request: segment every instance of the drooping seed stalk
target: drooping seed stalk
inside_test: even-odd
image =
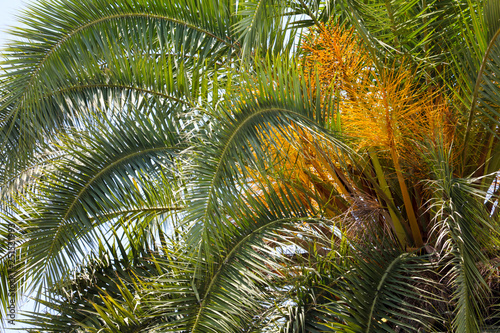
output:
[[[392,146],[390,150],[391,150],[391,155],[400,187],[402,194],[405,207],[410,225],[411,230],[414,243],[416,247],[423,247],[423,242],[419,227],[409,193],[405,182],[404,177],[401,171],[401,167],[399,162],[399,158],[396,151],[395,147]]]
[[[393,203],[393,199],[383,171],[376,153],[372,147],[369,150],[369,154],[371,158],[380,187],[387,198]],[[387,206],[389,211],[390,217],[392,220],[394,228],[394,231],[400,243],[404,247],[407,243],[406,234],[403,226],[400,220],[394,211],[389,204]]]

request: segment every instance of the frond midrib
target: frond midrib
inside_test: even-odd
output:
[[[239,248],[252,236],[269,227],[275,224],[288,222],[301,221],[310,221],[312,218],[281,218],[283,219],[278,219],[265,224],[254,230],[253,230],[234,245],[230,252],[225,256],[223,260],[221,258],[221,263],[218,269],[215,273],[211,279],[209,284],[203,296],[203,298],[196,315],[196,319],[191,329],[193,333],[199,324],[201,315],[205,307],[206,302],[210,298],[209,296],[219,276],[222,272],[228,262]]]
[[[116,88],[126,90],[132,90],[161,97],[172,100],[176,102],[182,103],[192,107],[196,106],[190,101],[183,99],[170,95],[158,92],[157,90],[147,89],[131,85],[121,84],[109,84],[101,83],[99,84],[85,84],[68,86],[68,87],[56,90],[44,95],[43,98],[47,98],[54,95],[59,94],[63,94],[67,92],[76,91],[95,88],[107,88],[111,89]]]
[[[68,33],[49,49],[48,51],[37,66],[27,86],[31,86],[32,82],[47,60],[59,47],[79,32],[105,21],[110,21],[120,19],[136,18],[155,19],[163,20],[185,26],[189,28],[205,34],[232,48],[236,48],[236,45],[227,41],[211,32],[186,21],[163,15],[143,13],[121,13],[119,14],[111,15],[103,17],[80,26]]]
[[[62,226],[64,225],[63,222],[66,221],[81,197],[92,184],[104,174],[116,166],[126,161],[138,156],[143,155],[157,151],[159,151],[176,148],[177,147],[165,146],[160,147],[155,147],[147,149],[142,149],[138,151],[135,151],[120,158],[111,163],[94,175],[77,194],[67,209],[63,217],[61,218],[59,226],[53,238],[53,240],[58,238]],[[52,241],[50,247],[47,252],[47,258],[51,258],[54,254],[54,243],[56,242]],[[46,263],[49,261],[47,259]]]
[[[474,110],[476,106],[479,94],[480,88],[481,79],[484,71],[489,60],[489,55],[493,48],[496,43],[496,39],[500,36],[500,27],[494,35],[490,41],[484,55],[483,56],[476,80],[471,103],[470,107],[468,111],[469,113],[469,117],[467,122],[467,126],[465,131],[465,135],[464,142],[467,144],[471,128],[474,115]],[[464,148],[464,157],[465,159],[466,150]],[[466,144],[466,148],[469,146]]]
[[[291,110],[283,108],[275,107],[268,108],[262,108],[257,112],[253,113],[241,122],[234,130],[230,136],[226,141],[226,143],[219,157],[215,171],[209,185],[210,191],[208,194],[207,204],[203,218],[204,221],[206,221],[209,215],[209,206],[213,196],[214,192],[214,186],[217,179],[221,170],[223,160],[234,138],[241,129],[245,127],[247,123],[251,121],[254,118],[266,113],[276,112],[280,112],[292,114],[298,117],[303,119],[310,120],[308,118],[296,111]]]
[[[403,253],[394,259],[391,263],[385,270],[377,286],[377,288],[375,292],[370,309],[370,312],[367,319],[368,319],[366,330],[365,332],[368,333],[370,332],[371,324],[372,319],[375,308],[376,305],[382,289],[386,280],[396,264],[398,264],[400,260],[408,255],[407,253]]]

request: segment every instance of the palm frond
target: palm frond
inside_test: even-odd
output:
[[[475,179],[467,179],[455,178],[449,159],[449,153],[438,146],[428,148],[430,163],[433,167],[434,179],[429,181],[428,185],[434,194],[433,198],[430,203],[430,208],[434,213],[434,231],[437,245],[442,253],[442,261],[447,271],[446,276],[454,290],[452,301],[456,303],[455,318],[452,325],[457,332],[478,332],[483,325],[483,316],[485,312],[490,289],[479,269],[479,265],[488,263],[483,249],[491,249],[498,238],[498,226],[490,217],[484,205],[487,196],[486,192],[473,185]]]
[[[173,62],[172,57],[188,59],[192,65],[202,66],[231,56],[239,47],[231,38],[232,15],[230,6],[209,1],[202,5],[190,0],[183,3],[154,0],[143,2],[120,1],[112,4],[102,0],[80,2],[71,0],[60,2],[42,1],[27,11],[21,22],[27,26],[12,32],[19,39],[32,41],[29,46],[22,42],[12,42],[5,52],[8,59],[2,65],[5,71],[2,77],[2,99],[0,114],[2,149],[16,150],[25,147],[28,154],[35,141],[61,127],[63,122],[72,120],[71,113],[80,112],[76,107],[78,102],[88,103],[93,100],[106,98],[110,92],[126,93],[130,92],[149,93],[166,100],[190,101],[184,98],[183,72],[173,80],[176,69],[168,71],[168,66]],[[152,75],[144,75],[143,70],[147,71]],[[188,62],[184,69],[191,67]],[[154,61],[158,56],[160,63]],[[66,94],[73,98],[66,99]],[[203,7],[203,11],[196,10]]]
[[[160,213],[177,209],[168,194],[159,200],[152,185],[141,174],[168,176],[168,180],[164,179],[162,186],[166,181],[171,183],[164,190],[171,189],[175,182],[173,170],[173,157],[182,149],[176,130],[172,128],[169,120],[155,115],[149,115],[137,112],[131,112],[130,116],[124,116],[104,122],[97,120],[97,126],[85,133],[75,132],[73,136],[63,138],[60,143],[67,153],[63,159],[44,175],[43,179],[28,196],[19,198],[19,206],[11,207],[19,213],[11,216],[11,220],[20,226],[22,243],[21,257],[18,274],[32,276],[31,283],[47,287],[64,277],[65,273],[60,267],[71,267],[80,262],[98,238],[97,232],[98,226],[117,217],[127,215],[124,209],[131,211],[134,206],[126,205],[134,202],[136,210],[135,221],[140,221],[137,214]],[[140,210],[148,205],[152,210]],[[140,180],[146,181],[145,185],[141,186]],[[143,196],[142,200],[136,199]]]
[[[393,63],[395,59],[408,58],[416,65],[426,64],[422,67],[427,73],[428,79],[435,75],[431,70],[443,63],[446,52],[439,44],[451,40],[456,31],[457,22],[456,17],[461,8],[459,3],[454,1],[365,1],[349,0],[341,2],[343,9],[349,17],[350,24],[355,27],[357,32],[362,38],[371,54],[372,58],[380,71],[386,63]]]
[[[422,328],[430,328],[432,323],[441,319],[431,301],[439,301],[439,296],[433,294],[438,290],[437,285],[431,278],[426,278],[425,274],[432,275],[432,266],[429,262],[429,256],[423,256],[386,249],[380,250],[374,248],[370,250],[363,250],[357,254],[352,252],[353,258],[351,265],[344,264],[345,269],[340,280],[340,289],[336,286],[329,291],[337,297],[325,307],[324,311],[331,314],[334,319],[328,326],[332,328],[337,332],[396,332],[396,326],[407,332],[416,332]]]
[[[147,247],[140,246],[134,250],[132,256],[125,250],[123,245],[117,244],[113,246],[100,244],[99,251],[90,258],[75,272],[71,280],[62,281],[52,288],[52,293],[46,293],[43,298],[37,298],[38,302],[46,307],[46,312],[27,312],[23,313],[26,318],[23,322],[29,324],[34,328],[46,331],[77,331],[84,329],[88,332],[101,329],[108,330],[112,329],[125,331],[128,327],[132,332],[158,322],[160,318],[155,319],[147,318],[147,307],[141,306],[138,295],[142,292],[142,280],[160,274]],[[103,308],[108,309],[107,313],[102,312]],[[68,307],[68,302],[74,306]],[[118,321],[120,326],[116,327]]]

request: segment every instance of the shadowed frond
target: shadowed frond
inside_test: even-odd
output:
[[[474,179],[463,179],[454,177],[452,167],[449,161],[449,152],[436,147],[428,147],[429,164],[433,167],[434,179],[428,181],[429,190],[434,193],[428,208],[435,213],[434,230],[437,246],[441,254],[447,281],[454,289],[452,301],[456,303],[456,314],[453,324],[456,332],[478,332],[483,325],[483,317],[488,303],[487,299],[490,292],[489,287],[480,271],[480,265],[486,264],[488,260],[484,250],[494,248],[498,239],[498,224],[493,220],[489,218],[489,214],[483,204],[487,197],[486,192],[473,186]]]
[[[439,313],[433,308],[433,304],[442,302],[437,294],[438,284],[432,280],[434,267],[429,261],[430,257],[400,252],[388,249],[379,250],[375,248],[352,253],[353,258],[352,262],[343,264],[344,268],[339,283],[329,290],[335,298],[323,308],[324,314],[333,317],[333,322],[327,325],[337,332],[396,332],[396,326],[406,332],[416,332],[424,328],[429,328],[431,324],[441,319]]]

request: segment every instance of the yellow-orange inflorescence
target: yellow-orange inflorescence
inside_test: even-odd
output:
[[[386,206],[388,211],[381,219],[392,227],[401,244],[412,244],[418,247],[424,243],[412,197],[416,187],[409,189],[407,183],[417,181],[429,172],[425,158],[426,150],[429,145],[444,145],[445,149],[452,147],[455,127],[452,115],[441,95],[434,85],[422,84],[425,79],[414,63],[401,57],[386,63],[373,57],[365,48],[352,29],[346,29],[342,26],[326,25],[311,31],[303,47],[303,73],[311,82],[311,97],[319,90],[323,105],[336,105],[336,111],[326,115],[328,119],[321,119],[326,123],[331,125],[331,129],[342,133],[352,139],[353,147],[368,158],[373,168],[366,172],[372,180],[368,186],[362,184],[367,179],[365,173],[353,182],[342,182],[336,177],[337,171],[329,172],[334,183],[344,186],[345,197],[351,206],[359,206],[353,198],[364,198],[357,201],[364,204],[373,200],[382,206]],[[398,216],[395,206],[396,200],[403,203],[403,216]],[[389,190],[388,182],[397,183],[400,191],[394,192]],[[378,182],[372,181],[375,175]],[[452,149],[457,149],[455,143]]]
[[[410,64],[406,64],[402,61],[377,68],[371,60],[361,42],[354,34],[352,29],[345,29],[341,26],[324,26],[311,32],[303,47],[304,53],[304,73],[312,78],[316,75],[321,86],[323,98],[336,98],[339,111],[334,121],[340,124],[341,131],[351,137],[355,138],[359,149],[374,147],[378,150],[394,150],[398,155],[411,157],[415,154],[413,143],[434,137],[439,132],[445,142],[451,143],[454,126],[448,108],[437,92],[423,90],[415,71]],[[312,89],[316,89],[313,83]]]
[[[372,161],[364,166],[334,148],[319,135],[296,125],[264,135],[260,139],[265,147],[267,156],[265,177],[259,171],[248,169],[248,175],[256,181],[251,185],[257,197],[266,193],[270,188],[284,198],[291,196],[313,212],[335,219],[344,219],[360,223],[363,219],[363,211],[369,211],[373,213],[368,219],[385,226],[391,226],[401,243],[405,245],[405,234],[411,233],[411,244],[421,245],[422,241],[406,181],[427,172],[420,150],[437,138],[449,148],[452,144],[455,126],[451,113],[441,95],[435,90],[423,89],[415,68],[404,60],[383,66],[375,65],[351,29],[347,30],[340,26],[327,25],[311,31],[303,48],[302,72],[309,79],[312,97],[319,91],[323,106],[335,102],[338,112],[328,114],[321,120],[352,139],[353,147],[360,151],[370,150],[369,157]],[[399,196],[399,203],[404,202],[403,216],[397,214],[389,207],[394,207],[395,195]],[[398,183],[400,191],[392,193],[387,190],[387,182]],[[365,170],[370,165],[375,169]]]
[[[269,142],[268,159],[269,164],[265,166],[267,181],[263,180],[259,172],[248,167],[247,171],[255,180],[253,187],[255,193],[262,193],[263,186],[274,188],[273,193],[278,193],[283,196],[293,196],[301,201],[303,207],[307,207],[313,212],[323,211],[326,215],[333,216],[339,213],[339,211],[334,212],[342,202],[338,197],[342,190],[336,183],[332,168],[323,162],[325,153],[312,138],[316,136],[297,125],[288,130],[286,135],[279,131],[274,132],[271,136],[262,136],[261,141]]]
[[[310,84],[315,84],[315,75],[317,75],[323,91],[343,89],[347,86],[352,85],[361,74],[367,69],[366,66],[369,62],[368,58],[364,50],[358,42],[353,29],[346,30],[342,26],[330,25],[324,25],[319,28],[313,29],[307,37],[303,46],[304,54],[304,72],[313,79]]]

